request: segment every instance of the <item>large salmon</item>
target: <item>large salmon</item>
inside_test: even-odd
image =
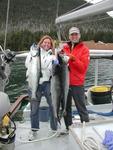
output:
[[[28,55],[25,63],[27,68],[27,70],[26,74],[29,88],[31,92],[31,99],[36,99],[36,92],[38,87],[40,76],[40,54],[39,50],[40,51],[38,47],[36,46],[38,45],[33,44],[30,49],[30,51]]]
[[[64,114],[66,106],[67,98],[69,87],[69,77],[68,70],[69,72],[67,64],[64,63],[61,57],[58,56],[59,64],[53,64],[52,72],[51,85],[51,95],[52,97],[54,110],[55,116],[58,120],[59,122],[60,120],[61,111],[63,115]]]

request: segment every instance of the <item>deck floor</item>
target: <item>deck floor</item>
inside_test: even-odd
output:
[[[79,116],[77,116],[72,120],[75,121],[75,126],[72,130],[71,129],[69,134],[59,136],[55,136],[46,140],[42,140],[39,139],[48,138],[50,126],[49,128],[49,122],[40,122],[40,130],[38,131],[38,135],[37,140],[39,140],[41,141],[33,142],[28,142],[28,135],[30,131],[30,121],[28,120],[29,114],[29,110],[27,111],[26,109],[26,114],[25,112],[24,116],[27,120],[26,119],[23,123],[17,122],[16,121],[17,126],[16,135],[15,150],[52,150],[73,150],[81,150],[80,145],[73,137],[72,131],[80,141],[80,136],[78,133],[79,129],[80,130],[76,125],[77,122],[79,125]],[[109,122],[109,118],[108,117],[108,121],[106,119],[106,117],[100,116],[96,116],[95,114],[91,114],[90,119],[91,119],[89,124],[90,128],[92,123],[96,130],[100,132],[103,126],[104,121]],[[87,107],[89,111],[90,110],[91,110],[99,112],[110,112],[112,108],[112,104],[103,104],[105,105],[91,106]],[[60,130],[64,130],[65,128],[64,122],[62,118],[62,125]],[[100,123],[101,121],[101,129],[94,125],[100,125],[99,121]],[[113,115],[111,118],[112,121],[110,121],[111,123],[113,120]],[[89,128],[88,129],[89,131]],[[104,133],[104,130],[103,131]]]
[[[26,150],[24,149],[31,150],[39,150],[37,149],[44,150],[68,150],[72,149],[70,150],[75,150],[75,147],[76,147],[76,150],[78,150],[79,150],[79,148],[77,149],[77,146],[75,146],[75,143],[74,143],[70,134],[68,134],[57,136],[53,136],[52,138],[45,140],[43,140],[35,142],[30,142],[26,139],[28,139],[28,135],[30,131],[30,123],[27,121],[23,123],[17,123],[16,139],[15,146],[15,150]],[[51,137],[47,135],[49,135],[49,122],[41,122],[40,127],[40,132],[39,130],[37,140],[41,140],[40,139]],[[62,127],[62,130],[66,128]]]

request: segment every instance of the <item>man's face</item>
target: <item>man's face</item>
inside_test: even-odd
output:
[[[80,36],[81,35],[77,33],[73,33],[69,35],[69,38],[71,42],[75,43],[79,42]]]

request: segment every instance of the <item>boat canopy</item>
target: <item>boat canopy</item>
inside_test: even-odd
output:
[[[70,13],[67,13],[63,15],[56,18],[55,23],[56,25],[70,21],[81,19],[83,18],[92,16],[104,13],[108,11],[109,11],[113,10],[113,0],[104,0],[100,2],[92,5],[90,6],[85,7],[83,8]]]

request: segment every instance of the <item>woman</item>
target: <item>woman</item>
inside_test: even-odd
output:
[[[53,131],[56,131],[57,129],[57,120],[54,115],[53,105],[52,102],[50,88],[50,83],[52,67],[52,63],[55,59],[56,61],[55,55],[52,54],[54,54],[54,50],[53,41],[51,37],[47,35],[46,35],[42,37],[37,46],[36,44],[33,51],[33,47],[31,47],[31,49],[26,59],[25,65],[27,68],[27,72],[28,80],[27,78],[28,84],[28,85],[32,85],[30,82],[31,82],[30,78],[29,77],[31,73],[30,72],[32,69],[33,71],[33,66],[32,66],[34,63],[31,62],[38,58],[38,73],[40,72],[38,79],[36,91],[36,97],[32,98],[33,93],[33,89],[32,86],[30,88],[31,95],[30,93],[31,98],[31,104],[30,102],[31,108],[31,115],[30,113],[31,120],[32,136],[33,134],[32,139],[34,139],[35,138],[39,129],[39,108],[42,96],[46,96],[45,97],[49,106],[50,114],[50,126]],[[31,69],[28,67],[31,66]],[[29,64],[33,64],[31,65]]]

